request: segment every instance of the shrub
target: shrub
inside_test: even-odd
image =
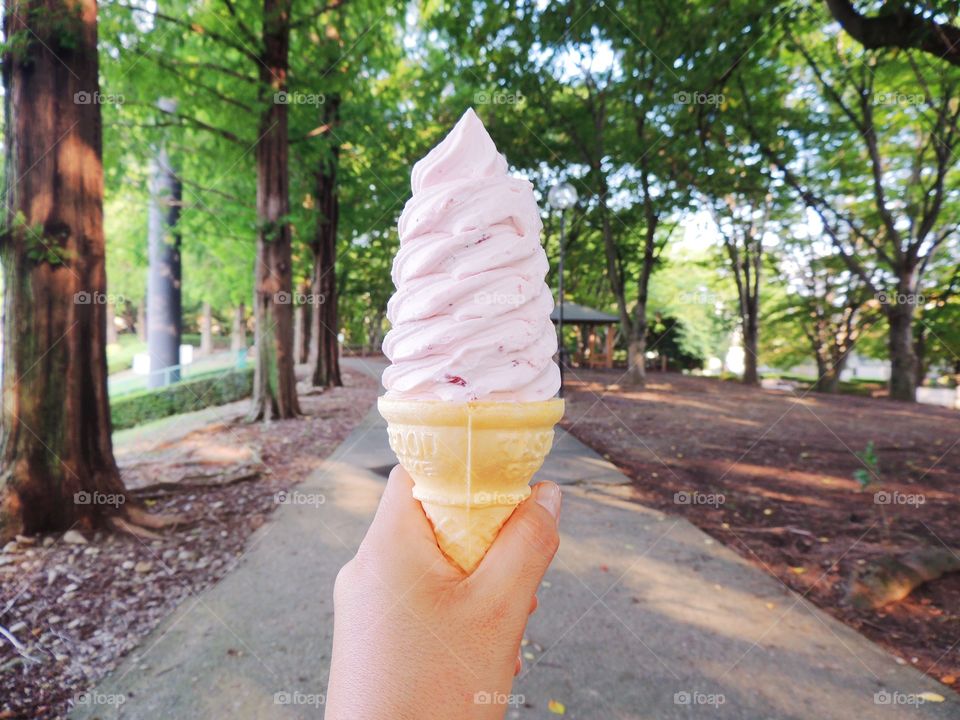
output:
[[[250,367],[219,374],[187,379],[162,388],[139,391],[111,400],[111,412],[114,430],[126,429],[154,420],[169,416],[233,402],[248,396],[252,393],[254,368]]]

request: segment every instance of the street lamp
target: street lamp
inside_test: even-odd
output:
[[[558,319],[558,344],[560,379],[561,379],[559,396],[563,398],[563,379],[565,359],[565,349],[563,341],[564,301],[564,263],[565,241],[565,211],[575,205],[578,199],[577,191],[570,183],[562,182],[552,187],[548,194],[548,202],[550,206],[560,212],[560,235],[558,273],[558,302],[559,306]]]

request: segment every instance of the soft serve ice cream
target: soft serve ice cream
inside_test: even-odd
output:
[[[559,370],[552,358],[558,346],[550,316],[554,303],[544,278],[549,266],[539,238],[542,226],[531,183],[508,175],[508,165],[472,109],[467,111],[446,138],[412,168],[412,195],[399,220],[400,248],[393,264],[393,279],[397,289],[386,311],[392,327],[382,346],[392,364],[382,375],[388,398],[413,400],[537,402],[553,398],[560,386]]]

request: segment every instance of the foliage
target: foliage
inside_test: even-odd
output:
[[[146,390],[126,395],[111,401],[111,412],[114,431],[124,429],[169,416],[233,402],[249,396],[252,391],[254,369],[250,367],[207,376],[200,376],[184,380],[159,389]]]

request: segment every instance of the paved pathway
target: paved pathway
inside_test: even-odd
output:
[[[556,446],[541,474],[566,485],[561,549],[540,591],[540,608],[528,626],[525,671],[513,689],[526,703],[508,711],[507,718],[557,718],[547,707],[551,699],[565,705],[565,718],[652,720],[707,718],[718,720],[871,720],[875,718],[960,718],[960,705],[955,696],[820,611],[685,521],[630,503],[627,478],[568,433],[558,432]],[[320,470],[297,488],[305,496],[324,494],[325,504],[283,505],[253,537],[241,566],[210,590],[185,602],[97,691],[127,696],[119,710],[109,705],[87,706],[76,718],[321,718],[331,650],[333,581],[340,566],[352,556],[372,516],[392,460],[383,424],[374,409]],[[948,696],[944,703],[904,704],[926,690]]]

